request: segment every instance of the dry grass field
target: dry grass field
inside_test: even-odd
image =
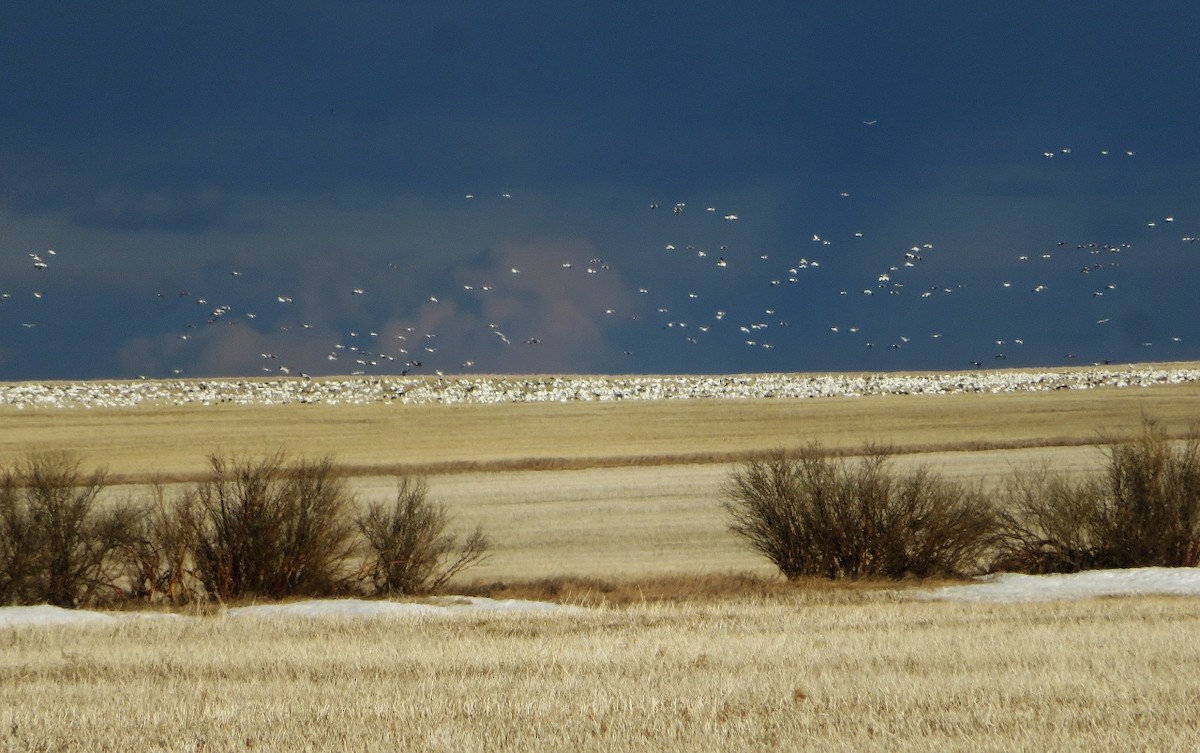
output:
[[[542,751],[1074,751],[1119,750],[1194,751],[1200,742],[1200,688],[1194,674],[1200,662],[1200,609],[1194,599],[1143,598],[1038,604],[973,605],[917,602],[887,591],[811,590],[767,599],[635,606],[564,615],[354,620],[127,620],[111,625],[0,631],[0,750],[76,751]]]
[[[494,405],[344,406],[302,405],[0,411],[0,464],[33,449],[68,449],[132,485],[110,493],[132,494],[153,475],[181,482],[201,472],[210,451],[335,456],[360,499],[389,499],[398,473],[426,473],[432,500],[445,503],[462,529],[480,523],[494,542],[492,558],[460,576],[459,587],[511,595],[515,584],[577,576],[559,595],[593,608],[581,613],[358,620],[146,619],[83,627],[0,628],[0,750],[446,750],[799,750],[1192,751],[1200,748],[1195,667],[1200,666],[1200,603],[1190,598],[1141,597],[1033,604],[938,604],[912,598],[914,586],[763,586],[741,595],[721,574],[751,573],[770,578],[773,570],[728,534],[719,492],[732,464],[760,453],[815,442],[849,452],[869,441],[896,445],[898,464],[926,463],[958,478],[997,481],[1008,469],[1043,461],[1075,471],[1100,465],[1099,437],[1131,435],[1148,415],[1176,434],[1200,417],[1200,384],[1141,389],[1009,394],[758,400]],[[559,593],[546,584],[525,587],[529,595]]]

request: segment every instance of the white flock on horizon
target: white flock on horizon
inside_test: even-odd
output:
[[[353,377],[312,379],[291,377],[0,383],[0,405],[19,408],[124,408],[143,404],[174,405],[376,404],[381,403],[420,404],[475,404],[585,401],[853,397],[902,394],[923,395],[1141,388],[1200,381],[1200,369],[1193,364],[1148,364],[1055,370],[977,371],[911,375],[888,373],[844,374],[769,374],[660,376],[539,376]]]

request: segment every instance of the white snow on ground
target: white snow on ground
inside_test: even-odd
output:
[[[483,597],[472,597],[452,596],[437,598],[435,602],[455,610],[466,609],[476,611],[494,612],[579,613],[587,611],[583,608],[546,602],[513,599],[501,600],[496,600]]]
[[[287,617],[322,618],[332,617],[351,618],[364,618],[398,616],[420,616],[443,613],[443,609],[426,604],[359,600],[361,599],[330,599],[326,600],[312,600],[280,604],[271,604],[232,608],[225,611],[224,616],[228,618],[242,618],[273,619]]]
[[[543,602],[515,600],[496,600],[479,597],[452,596],[433,599],[426,603],[409,603],[352,599],[309,600],[282,604],[270,604],[231,608],[224,612],[225,618],[250,618],[266,620],[293,618],[329,618],[352,619],[358,618],[478,616],[493,613],[520,614],[568,614],[585,612],[582,608]],[[120,619],[173,618],[184,619],[176,615],[142,612],[103,612],[65,609],[47,605],[0,608],[0,629],[15,627],[81,625],[113,623]]]
[[[282,604],[259,605],[227,609],[225,617],[269,619],[284,617],[329,618],[369,618],[399,616],[420,616],[439,617],[496,612],[551,613],[578,612],[579,608],[543,602],[515,600],[494,600],[481,597],[437,597],[425,603],[407,603],[353,599],[312,600]]]
[[[1048,575],[998,574],[980,577],[973,584],[946,587],[917,595],[924,599],[995,603],[1002,602],[1022,602],[1138,595],[1159,595],[1200,596],[1200,568],[1149,568],[1090,571],[1072,574]]]
[[[1042,575],[1000,574],[980,577],[970,584],[947,587],[911,594],[920,599],[985,603],[1032,602],[1099,597],[1151,595],[1200,596],[1200,568],[1140,568],[1132,569],[1091,571],[1066,575]],[[577,614],[587,612],[583,608],[543,602],[516,600],[496,600],[480,597],[449,596],[418,603],[345,599],[313,600],[232,608],[223,612],[226,618],[251,618],[265,620],[296,618],[359,618],[479,616],[494,613],[521,614]],[[185,618],[161,613],[117,612],[105,613],[39,605],[0,608],[0,629],[21,627],[85,625],[112,623],[120,619]]]
[[[0,628],[11,627],[94,624],[114,622],[116,618],[108,614],[83,610],[73,610],[47,605],[0,607]]]
[[[184,619],[179,615],[162,612],[102,612],[68,609],[43,604],[42,605],[5,607],[0,609],[0,629],[8,627],[99,624],[114,623],[121,619],[155,620],[160,619]]]

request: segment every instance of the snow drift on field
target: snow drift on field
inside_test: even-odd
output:
[[[1032,602],[1099,597],[1151,595],[1200,596],[1200,568],[1142,568],[1093,571],[1066,575],[1042,575],[1000,574],[981,577],[971,584],[947,587],[915,594],[916,598],[981,603]],[[378,618],[479,616],[491,613],[528,614],[569,614],[586,612],[583,608],[543,602],[453,596],[417,603],[344,599],[314,600],[233,608],[223,614],[228,618],[282,619],[297,618]],[[182,618],[171,614],[127,612],[104,613],[40,605],[0,608],[0,629],[31,626],[88,625],[113,623],[121,619]]]
[[[77,625],[114,623],[119,619],[183,619],[178,615],[159,612],[120,612],[106,613],[93,611],[68,609],[43,604],[31,606],[19,606],[0,608],[0,629],[7,627],[50,625]]]
[[[998,574],[980,577],[973,584],[947,587],[920,594],[921,598],[929,599],[977,602],[1021,602],[1137,595],[1161,595],[1200,596],[1200,568],[1150,568],[1090,571],[1072,574],[1050,575]]]
[[[228,618],[283,619],[290,618],[339,618],[344,619],[402,617],[452,617],[460,615],[485,615],[491,613],[544,614],[564,614],[584,612],[582,608],[543,602],[516,600],[496,600],[480,597],[455,597],[435,598],[426,603],[410,603],[348,599],[309,600],[282,604],[258,605],[228,609],[223,614]],[[177,615],[159,613],[117,612],[107,613],[84,610],[74,610],[45,605],[0,608],[0,629],[11,627],[102,624],[113,623],[120,619],[137,619],[160,618],[183,619]]]
[[[359,618],[397,616],[416,616],[442,613],[443,609],[426,604],[360,600],[356,599],[331,599],[327,600],[313,600],[283,604],[258,605],[228,609],[224,614],[229,618],[247,618],[270,619],[285,617],[321,618],[326,617]]]
[[[225,613],[226,617],[270,619],[284,617],[326,618],[368,618],[398,616],[452,616],[458,614],[473,614],[497,612],[546,613],[558,613],[582,611],[578,608],[550,603],[519,600],[496,600],[479,597],[465,597],[439,597],[423,603],[407,603],[353,599],[310,600],[285,604],[256,605],[229,609]]]
[[[92,611],[66,609],[48,605],[0,607],[0,627],[15,627],[39,625],[76,625],[114,622],[116,618],[110,615]]]

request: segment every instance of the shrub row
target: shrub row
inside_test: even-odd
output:
[[[832,458],[815,444],[791,457],[783,453],[734,468],[724,488],[725,507],[731,517],[730,529],[768,559],[789,579],[808,577],[838,578],[951,576],[1002,570],[1031,573],[1072,572],[1084,569],[1200,565],[1200,434],[1194,429],[1183,442],[1173,442],[1159,426],[1148,420],[1135,440],[1101,445],[1107,461],[1095,478],[1074,479],[1043,467],[1013,473],[999,493],[986,493],[983,488],[949,481],[924,467],[903,474],[894,470],[888,451],[868,446],[858,461]]]
[[[103,471],[83,474],[79,460],[65,453],[37,453],[0,472],[0,604],[48,603],[68,607],[130,599],[176,603],[258,597],[319,596],[352,593],[425,593],[441,588],[452,575],[486,557],[489,541],[478,528],[461,543],[446,531],[450,521],[443,507],[429,501],[424,481],[399,478],[397,498],[392,506],[372,502],[363,511],[329,459],[290,461],[280,453],[261,458],[210,456],[207,478],[172,494],[160,483],[138,498],[98,501],[108,482]]]
[[[280,453],[262,458],[210,456],[207,478],[173,492],[156,483],[138,498],[98,501],[108,484],[104,471],[82,473],[79,460],[66,453],[36,453],[0,471],[0,604],[48,603],[67,607],[131,599],[178,604],[209,599],[434,592],[453,576],[488,556],[489,540],[478,528],[461,541],[449,533],[446,509],[429,501],[424,480],[400,478],[394,503],[359,505],[329,459],[290,461]],[[1174,443],[1158,425],[1148,421],[1136,440],[1102,445],[1107,461],[1098,476],[1079,479],[1053,473],[1046,467],[1013,473],[999,493],[951,481],[924,467],[897,473],[887,450],[868,446],[857,461],[832,457],[814,445],[792,456],[781,453],[734,468],[723,490],[732,530],[790,578],[930,577],[1003,570],[1033,573],[1070,572],[1093,568],[1200,565],[1200,432]]]

